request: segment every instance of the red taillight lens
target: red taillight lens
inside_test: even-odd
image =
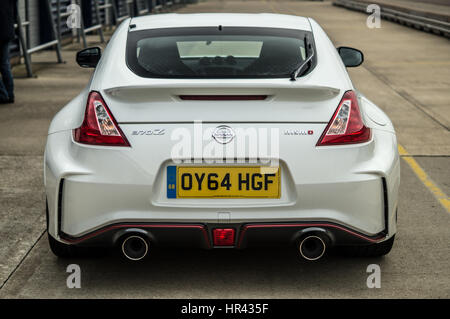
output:
[[[118,146],[130,146],[125,136],[118,125],[99,92],[92,91],[89,95],[85,113],[84,121],[80,127],[74,130],[74,140],[80,143],[95,145]]]
[[[356,95],[353,91],[346,91],[340,103],[318,142],[316,146],[349,144],[361,143],[369,141],[371,137],[371,130],[364,125],[360,111]]]
[[[227,229],[214,229],[213,231],[213,235],[214,245],[217,246],[233,246],[234,244],[235,234],[235,230],[231,228]]]

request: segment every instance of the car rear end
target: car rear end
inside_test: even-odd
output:
[[[46,148],[46,188],[49,205],[49,234],[59,242],[70,245],[105,246],[119,245],[130,259],[136,259],[152,245],[196,246],[206,248],[239,248],[296,243],[306,259],[321,257],[326,247],[334,245],[367,245],[386,241],[395,234],[399,166],[395,134],[389,120],[374,106],[355,91],[334,47],[313,19],[300,29],[239,27],[215,26],[168,28],[151,28],[141,19],[134,19],[119,28],[111,40],[89,86],[56,116],[51,125]],[[310,47],[317,53],[303,76],[291,82],[287,71],[293,69],[307,57]],[[301,59],[283,62],[277,49],[296,44]],[[251,65],[262,54],[264,46],[272,48],[267,57],[271,68],[262,63],[252,70]],[[175,44],[181,65],[164,65],[170,58],[169,48]],[[373,120],[373,113],[385,121],[383,126]],[[165,51],[168,59],[161,59]]]

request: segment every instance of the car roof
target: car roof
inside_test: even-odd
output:
[[[296,29],[306,31],[311,31],[311,27],[308,18],[299,16],[278,14],[262,13],[251,14],[239,13],[204,13],[188,14],[169,13],[165,14],[149,15],[130,19],[130,24],[137,25],[129,32],[149,29],[162,28],[185,27],[209,27],[214,26],[253,27],[284,28],[289,29]]]

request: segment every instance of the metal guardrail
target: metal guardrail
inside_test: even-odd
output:
[[[56,4],[57,18],[57,22],[56,27],[58,39],[60,42],[61,43],[62,34],[61,25],[61,19],[66,18],[71,14],[69,12],[61,13],[61,0],[57,0]]]
[[[384,8],[381,4],[380,6],[381,12],[381,18],[392,21],[397,22],[401,24],[413,27],[427,32],[431,32],[437,34],[450,38],[450,23],[443,21],[409,13],[406,13],[401,11],[388,8]],[[367,7],[370,3],[365,3],[349,0],[333,0],[333,5],[339,6],[358,11],[365,12]]]
[[[128,18],[133,16],[133,13],[135,2],[134,0],[123,0],[123,4],[125,5],[126,10],[126,14],[125,14],[121,16],[119,14],[119,8],[120,2],[121,1],[117,0],[117,2],[113,0],[113,5],[115,8],[115,15],[116,25],[120,24],[122,21]]]
[[[103,25],[100,18],[98,0],[93,0],[95,10],[94,10],[96,17],[97,24],[91,26],[85,29],[85,25],[83,15],[81,15],[80,20],[80,28],[77,29],[78,35],[77,34],[78,39],[81,36],[83,43],[83,47],[86,48],[87,44],[86,35],[95,31],[97,31],[99,35],[101,44],[105,42],[103,32]],[[82,4],[81,0],[75,1],[75,3],[80,6],[81,10],[83,10]]]
[[[30,20],[22,21],[18,8],[16,6],[15,15],[16,13],[14,26],[17,32],[19,39],[20,49],[24,58],[28,77],[33,77],[31,61],[30,55],[36,52],[50,47],[54,47],[56,54],[58,63],[63,63],[61,52],[60,38],[58,35],[54,21],[51,8],[50,0],[45,0],[45,9],[48,13],[50,28],[51,35],[53,39],[45,43],[43,43],[34,47],[30,47],[30,40],[28,36],[26,42],[23,33],[23,29],[25,26],[27,34],[30,24]],[[28,0],[25,5],[28,6]],[[25,9],[28,11],[28,8]]]
[[[86,28],[82,14],[80,18],[80,27],[76,32],[76,37],[83,42],[83,48],[88,46],[86,35],[95,31],[98,32],[101,42],[104,42],[103,28],[106,26],[106,17],[103,22],[99,11],[104,10],[105,16],[107,11],[111,14],[116,26],[126,19],[130,17],[155,13],[176,5],[180,5],[195,2],[191,0],[175,0],[171,1],[163,0],[110,0],[100,4],[98,0],[91,0],[94,7],[84,8],[82,5],[82,0],[72,0],[72,4],[77,4],[81,10],[92,10],[95,17],[95,24]],[[22,20],[18,10],[16,10],[15,27],[19,39],[20,51],[25,63],[28,77],[33,77],[31,58],[31,54],[41,50],[53,47],[56,53],[58,63],[63,63],[61,52],[61,42],[62,34],[61,25],[62,19],[68,18],[72,12],[61,12],[61,0],[56,0],[56,9],[54,14],[52,11],[50,0],[42,0],[45,4],[45,10],[48,11],[50,30],[52,40],[30,48],[30,39],[29,32],[30,22],[28,16],[28,0],[25,0],[25,11],[26,15],[25,20]],[[125,6],[125,14],[119,16],[119,6],[122,5],[122,10]]]
[[[105,25],[101,21],[100,10],[107,10],[111,13],[116,26],[120,24],[124,20],[130,17],[139,16],[159,12],[166,8],[170,8],[176,5],[181,5],[189,2],[185,0],[175,0],[171,1],[163,0],[118,0],[110,0],[101,5],[98,0],[91,0],[95,7],[95,13],[97,24],[89,27],[85,28],[83,19],[81,16],[81,27],[78,31],[77,37],[82,39],[83,43],[83,47],[87,47],[85,34],[98,30],[101,42],[104,42],[104,38],[102,30]],[[81,7],[81,0],[72,0],[77,4]],[[120,15],[121,8],[125,8],[125,14]],[[66,17],[70,14],[62,14],[58,12],[61,17]]]
[[[151,6],[149,2],[150,1],[136,1],[136,7],[137,15],[140,15],[138,16],[149,14],[151,11]]]

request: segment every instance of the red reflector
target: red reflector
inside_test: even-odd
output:
[[[233,246],[234,244],[235,234],[235,230],[231,228],[227,229],[214,229],[213,232],[214,245],[217,246]]]
[[[207,100],[205,101],[218,100],[230,101],[233,100],[265,100],[267,97],[267,95],[179,95],[180,99],[185,100]]]

